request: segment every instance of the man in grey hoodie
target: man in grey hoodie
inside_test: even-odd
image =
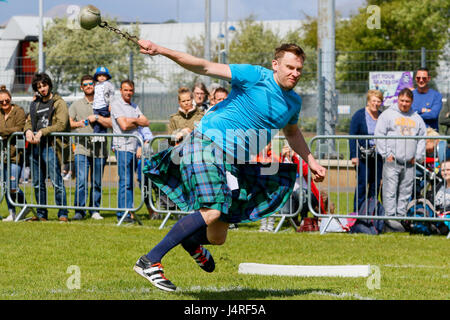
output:
[[[383,184],[383,206],[387,216],[406,216],[406,210],[409,199],[411,195],[415,176],[415,170],[414,165],[416,161],[421,162],[425,157],[425,139],[376,139],[376,145],[377,151],[385,161],[382,174]],[[375,130],[375,136],[425,136],[426,132],[426,127],[422,118],[415,112],[411,109],[413,98],[413,94],[410,89],[406,88],[401,90],[398,96],[398,104],[391,107],[383,112],[378,119]],[[387,225],[400,232],[400,223],[390,220]]]

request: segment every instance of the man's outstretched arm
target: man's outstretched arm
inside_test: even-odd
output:
[[[193,56],[189,54],[166,48],[158,45],[148,40],[139,40],[139,44],[141,48],[140,52],[144,54],[148,54],[152,56],[159,55],[165,56],[178,64],[182,67],[197,74],[204,75],[228,81],[231,81],[231,71],[228,65],[211,62],[207,60]]]

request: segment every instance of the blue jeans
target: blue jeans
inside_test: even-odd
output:
[[[86,201],[89,185],[89,176],[90,178],[89,201],[89,207],[100,207],[101,205],[103,171],[106,163],[106,158],[89,157],[85,155],[77,154],[74,158],[75,163],[76,181],[76,186],[74,206],[82,207],[86,206]],[[75,212],[85,216],[85,211],[81,209],[77,209]]]
[[[378,198],[380,190],[383,168],[383,159],[378,155],[375,156],[378,158],[372,157],[366,160],[359,158],[359,164],[357,168],[357,172],[358,184],[355,191],[354,200],[354,212],[358,212],[359,208],[363,207],[363,204],[366,199],[366,192],[367,194],[367,199],[372,198],[370,197]]]
[[[134,198],[133,200],[134,192],[133,188],[134,180],[134,174],[136,167],[136,160],[135,153],[123,151],[116,151],[116,155],[118,170],[119,180],[118,203],[118,208],[122,208],[133,209]],[[124,212],[117,212],[117,217],[121,218]]]
[[[31,165],[33,174],[32,179],[33,187],[35,191],[35,196],[37,204],[42,205],[47,205],[47,198],[46,179],[49,177],[54,187],[55,204],[58,206],[67,206],[66,192],[61,174],[61,169],[57,155],[56,155],[54,147],[47,143],[42,142],[38,145],[32,145],[32,150]],[[48,218],[48,210],[45,208],[37,208],[37,214],[39,218]],[[68,209],[59,209],[58,213],[58,217],[68,217]]]
[[[3,179],[5,183],[5,187],[7,187],[9,181],[10,195],[12,200],[17,203],[25,203],[24,193],[19,187],[19,180],[21,176],[21,172],[22,168],[21,166],[11,162],[10,167],[10,171],[8,176],[7,169],[7,165],[4,165],[4,169],[3,173],[4,175]],[[15,206],[10,202],[6,195],[6,200],[9,211],[15,210]]]

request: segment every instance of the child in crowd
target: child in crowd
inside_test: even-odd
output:
[[[94,115],[98,115],[104,117],[110,117],[110,112],[109,107],[114,95],[114,88],[113,84],[109,81],[112,77],[106,67],[98,67],[94,75],[94,80],[96,81],[94,97],[93,105],[93,109]],[[93,129],[94,133],[106,133],[108,130],[97,121],[93,123]],[[103,142],[105,141],[104,137],[94,137],[92,142]]]

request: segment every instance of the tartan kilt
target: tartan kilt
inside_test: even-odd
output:
[[[220,219],[228,223],[242,223],[256,221],[280,211],[291,194],[295,183],[297,164],[279,163],[278,173],[271,175],[261,174],[261,169],[271,165],[258,163],[240,164],[229,163],[220,159],[226,159],[225,152],[206,137],[194,132],[181,144],[158,153],[146,161],[144,168],[144,174],[158,187],[183,211],[189,211],[198,210],[205,207],[218,210],[222,213]],[[233,191],[227,185],[227,171],[236,178],[239,187]]]

